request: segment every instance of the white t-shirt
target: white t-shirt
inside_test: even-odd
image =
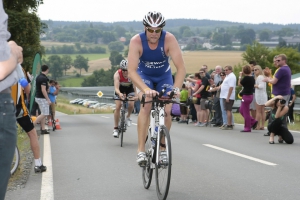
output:
[[[236,81],[236,77],[232,71],[231,73],[226,76],[221,86],[221,89],[220,98],[227,99],[228,94],[230,86],[231,87],[233,88],[230,98],[231,100],[235,100],[235,93]]]

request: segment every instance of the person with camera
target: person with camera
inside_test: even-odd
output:
[[[274,136],[278,134],[278,142],[282,144],[284,140],[287,144],[292,144],[294,141],[293,135],[290,133],[286,126],[284,126],[285,116],[288,112],[290,108],[286,105],[286,101],[283,96],[279,95],[278,95],[266,102],[265,105],[267,107],[272,107],[271,113],[270,113],[268,129],[269,133],[270,133],[269,144],[274,144]]]
[[[258,121],[257,121],[251,116],[249,111],[250,109],[250,105],[253,99],[253,89],[255,84],[255,80],[251,73],[251,67],[247,65],[246,65],[242,68],[242,72],[239,73],[238,85],[243,87],[243,91],[239,94],[242,96],[241,106],[239,110],[241,115],[244,117],[244,129],[240,131],[243,132],[251,132],[251,126],[254,130],[256,128]],[[244,75],[243,79],[242,75]]]

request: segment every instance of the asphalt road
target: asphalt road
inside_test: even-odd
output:
[[[196,127],[192,124],[187,125],[174,122],[171,131],[171,136],[173,157],[172,176],[168,199],[181,200],[267,200],[300,199],[300,142],[300,133],[293,132],[295,143],[291,145],[277,143],[273,145],[268,143],[268,138],[262,135],[267,131],[254,131],[250,133],[241,133],[242,125],[236,125],[232,131],[209,127]],[[154,180],[149,190],[143,189],[142,178],[142,171],[135,161],[137,146],[136,116],[132,116],[133,124],[125,133],[123,147],[120,147],[120,139],[112,138],[113,114],[93,115],[58,115],[62,129],[40,137],[41,146],[44,153],[44,163],[48,163],[48,171],[42,174],[36,174],[32,171],[25,188],[7,193],[6,200],[27,199],[35,200],[44,199],[67,200],[97,199],[106,200],[153,200],[157,199]]]

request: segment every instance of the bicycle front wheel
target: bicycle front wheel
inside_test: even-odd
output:
[[[147,160],[146,164],[142,169],[142,177],[145,190],[146,189],[148,189],[150,187],[152,179],[153,168],[151,168],[152,162],[152,153],[154,149],[152,148],[151,133],[151,129],[148,129],[148,135],[145,142],[146,156]]]
[[[121,148],[123,145],[123,136],[125,129],[125,111],[124,114],[122,110],[121,114],[120,121],[119,131],[120,143]]]
[[[168,129],[164,126],[163,125],[160,129],[160,144],[157,144],[158,158],[158,163],[155,164],[156,187],[156,189],[157,195],[159,200],[165,200],[167,197],[169,189],[171,176],[172,157],[171,146],[171,141]]]
[[[20,160],[20,156],[19,151],[17,146],[16,145],[15,150],[13,161],[11,167],[11,175],[15,173],[18,167]]]

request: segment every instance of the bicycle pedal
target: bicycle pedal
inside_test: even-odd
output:
[[[139,166],[142,167],[146,167],[147,161],[143,161],[139,163]]]

